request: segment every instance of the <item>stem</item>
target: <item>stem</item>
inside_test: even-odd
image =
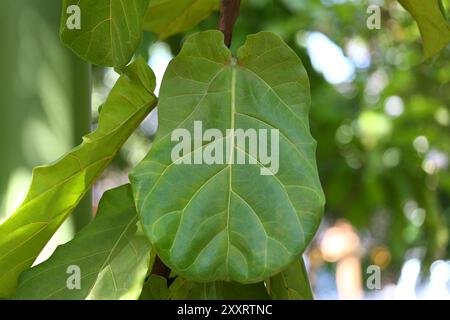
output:
[[[151,274],[155,274],[156,275],[161,276],[167,279],[169,278],[171,272],[170,268],[167,267],[157,255],[155,258]]]
[[[221,12],[219,26],[220,31],[222,31],[224,35],[224,41],[226,46],[230,48],[232,39],[233,29],[239,15],[241,0],[222,0],[221,7]]]

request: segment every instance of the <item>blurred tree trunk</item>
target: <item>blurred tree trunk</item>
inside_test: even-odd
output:
[[[62,0],[10,0],[0,2],[0,42],[2,47],[0,51],[0,148],[2,156],[0,160],[0,218],[2,218],[18,205],[27,191],[32,167],[55,161],[66,152],[81,142],[81,137],[90,131],[91,97],[91,68],[59,43],[59,29]],[[75,231],[88,223],[92,217],[92,197],[88,194],[74,214],[70,224]]]

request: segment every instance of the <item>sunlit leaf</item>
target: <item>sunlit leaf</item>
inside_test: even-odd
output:
[[[149,7],[145,16],[144,25],[144,29],[158,34],[161,39],[164,39],[172,35],[186,31],[192,28],[204,19],[210,15],[213,11],[219,7],[220,0],[151,0]]]
[[[266,32],[250,36],[246,44],[239,50],[237,62],[223,43],[223,34],[217,30],[195,34],[187,40],[180,54],[169,66],[162,84],[159,108],[159,131],[149,154],[131,175],[137,207],[146,232],[160,258],[179,275],[192,280],[201,281],[227,280],[245,283],[261,281],[283,270],[303,252],[319,225],[324,204],[324,199],[317,172],[315,157],[316,143],[309,132],[308,117],[310,98],[308,77],[300,59],[278,36]],[[272,131],[279,129],[279,153],[272,151],[273,161],[279,160],[279,170],[262,165],[261,157],[250,150],[248,142],[244,146],[226,136],[226,129],[245,129],[265,130],[269,137]],[[187,153],[174,163],[171,158],[172,149],[179,143],[170,141],[174,129],[185,128],[193,136],[194,121],[202,121],[204,130],[215,127],[223,136],[210,142],[196,141],[197,151]],[[215,147],[224,154],[217,164],[182,164],[181,162]],[[245,158],[245,164],[234,165],[238,157]],[[269,149],[277,144],[273,143],[268,142]],[[267,142],[263,135],[259,141]]]
[[[129,184],[105,193],[100,202],[97,215],[93,222],[77,234],[73,240],[64,245],[60,246],[49,260],[23,273],[17,292],[17,299],[50,300],[72,300],[91,299],[100,300],[137,299],[141,292],[150,261],[150,244],[142,231],[134,205]],[[77,285],[74,269],[78,268],[80,280]]]
[[[399,0],[399,1],[407,11],[408,10],[417,22],[423,39],[425,56],[426,59],[435,55],[450,43],[450,26],[442,12],[441,9],[439,0]]]
[[[267,286],[269,293],[274,300],[312,300],[313,296],[310,285],[308,275],[303,260],[298,259],[290,265],[287,269],[272,277],[267,282]]]
[[[178,277],[170,287],[170,298],[173,300],[268,300],[270,299],[265,288],[264,283],[261,282],[256,284],[243,285],[238,283],[219,281],[208,283],[200,283],[191,281]]]
[[[128,63],[138,47],[141,40],[142,32],[142,24],[144,15],[148,6],[149,0],[64,0],[60,33],[62,42],[70,48],[82,58],[92,63],[103,66],[109,66],[122,67]],[[80,19],[80,28],[72,27],[75,11],[69,10],[75,5],[79,7]]]
[[[84,142],[52,165],[36,168],[33,173],[33,178],[28,195],[17,211],[5,222],[0,227],[0,296],[8,298],[14,293],[20,273],[31,265],[45,245],[59,227],[65,220],[90,188],[92,184],[109,164],[123,144],[155,105],[156,99],[152,92],[155,86],[155,81],[153,73],[143,60],[139,60],[127,67],[110,94],[102,109],[97,130],[84,138]]]

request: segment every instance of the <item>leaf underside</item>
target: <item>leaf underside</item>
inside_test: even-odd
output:
[[[156,33],[161,39],[165,39],[172,35],[186,31],[192,28],[211,14],[215,10],[219,7],[220,0],[151,0],[150,4],[145,16],[144,23],[144,29],[148,31]]]
[[[439,0],[398,0],[402,5],[414,18],[417,21],[423,41],[425,59],[430,58],[437,54],[450,43],[450,26],[441,10]]]
[[[25,200],[16,212],[5,222],[0,227],[0,297],[10,298],[14,293],[20,273],[30,267],[45,245],[60,226],[70,214],[90,188],[92,184],[110,163],[123,144],[148,114],[157,102],[152,92],[155,86],[155,80],[152,71],[143,60],[137,60],[127,67],[111,92],[101,111],[97,130],[84,138],[84,142],[52,165],[36,168],[33,172],[31,187]]]
[[[149,276],[149,278],[144,285],[141,295],[139,299],[142,300],[169,300],[170,294],[169,289],[167,285],[167,279],[161,276],[153,274]]]
[[[181,278],[177,278],[171,286],[170,289],[170,299],[175,300],[270,300],[263,282],[260,283],[245,285],[233,282],[218,281],[209,283],[200,283],[191,281]]]
[[[308,274],[302,259],[296,259],[289,267],[278,274],[270,278],[267,282],[268,291],[272,299],[277,300],[312,300],[313,296],[309,281]]]
[[[179,56],[172,61],[163,80],[159,106],[159,131],[149,154],[130,176],[137,206],[145,231],[161,259],[179,275],[188,279],[202,282],[219,280],[253,283],[264,280],[284,269],[302,253],[318,227],[324,204],[324,198],[317,172],[315,157],[316,143],[309,132],[308,117],[310,98],[308,77],[300,59],[277,35],[265,32],[250,36],[247,42],[238,52],[237,62],[233,59],[229,50],[223,45],[223,35],[218,31],[208,31],[196,34],[187,40]],[[203,121],[203,130],[216,127],[225,135],[227,129],[279,129],[279,171],[273,176],[259,174],[263,166],[258,158],[255,164],[232,165],[227,161],[223,164],[174,164],[171,159],[171,151],[176,143],[171,142],[172,130],[185,127],[192,134],[195,121]],[[248,163],[257,157],[249,156],[248,144],[243,148],[232,142],[231,147],[223,152],[246,157]],[[226,137],[205,144],[194,153],[213,147],[221,148]]]
[[[149,266],[150,256],[150,244],[141,230],[129,184],[104,193],[100,203],[97,215],[93,222],[75,236],[73,240],[59,247],[49,260],[23,273],[21,277],[17,295],[17,299],[48,300],[78,300],[85,299],[104,300],[137,299],[140,295]],[[72,265],[80,269],[80,290],[69,289],[67,285],[69,277],[68,270]]]
[[[63,7],[60,35],[62,42],[70,48],[83,59],[100,66],[121,67],[125,66],[131,59],[141,40],[143,18],[148,6],[149,0],[64,0]],[[80,9],[80,18],[81,24],[80,29],[68,29],[67,22],[71,15],[66,12],[68,7],[76,4]]]

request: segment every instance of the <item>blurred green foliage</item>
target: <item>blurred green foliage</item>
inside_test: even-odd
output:
[[[17,0],[0,2],[0,41],[2,45],[0,52],[0,127],[0,146],[2,157],[0,161],[0,222],[15,210],[25,196],[31,177],[31,169],[36,166],[43,165],[54,161],[63,154],[81,142],[81,137],[91,130],[90,101],[91,89],[90,66],[76,57],[60,43],[58,32],[62,2],[58,0],[37,1],[33,0]],[[76,212],[74,223],[77,230],[88,223],[91,218],[90,195],[85,200]]]

